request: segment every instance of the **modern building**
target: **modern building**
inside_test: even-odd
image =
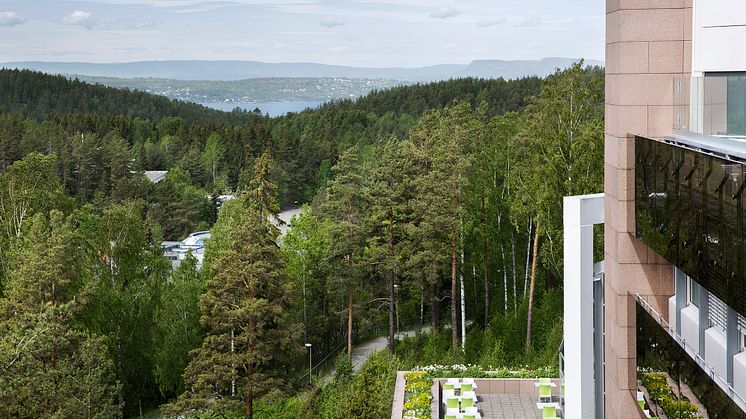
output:
[[[209,239],[211,235],[209,231],[201,231],[199,232],[191,233],[187,238],[182,241],[165,241],[160,244],[164,251],[164,256],[172,262],[172,268],[176,269],[190,252],[197,259],[197,268],[200,269],[204,260],[205,244],[205,240]]]
[[[646,371],[661,372],[675,399],[689,401],[703,417],[731,418],[746,417],[746,189],[746,0],[607,0],[606,26],[605,186],[603,195],[565,198],[565,303],[565,339],[564,346],[565,418],[626,418],[659,416],[662,407],[654,402],[641,378]],[[604,223],[604,272],[592,269],[593,225]]]
[[[165,179],[166,175],[167,175],[168,171],[164,171],[158,170],[160,171],[145,171],[143,172],[146,177],[153,183],[158,183],[164,179]]]

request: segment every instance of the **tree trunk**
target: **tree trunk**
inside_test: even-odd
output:
[[[432,284],[431,288],[432,298],[432,302],[431,325],[433,330],[435,330],[439,327],[440,319],[440,302],[438,298],[439,292],[439,288],[437,284]]]
[[[57,336],[57,324],[54,319],[56,316],[56,312],[52,310],[52,318],[53,316],[52,326],[54,329],[52,334],[52,344],[51,365],[52,369],[56,369],[57,361],[57,348],[56,341],[55,337]],[[56,306],[56,281],[52,279],[51,286],[51,303],[52,307]]]
[[[463,235],[462,231],[461,236],[460,268],[460,309],[461,331],[461,348],[462,352],[465,352],[466,331],[465,318],[465,303],[464,280],[464,252]],[[462,229],[463,232],[463,226]]]
[[[533,298],[534,294],[536,273],[538,254],[538,246],[540,229],[538,223],[534,235],[533,254],[530,283],[527,318],[526,352],[528,352],[530,348],[531,342]]]
[[[248,386],[248,387],[246,399],[246,418],[248,419],[252,419],[253,417],[253,389],[251,385]]]
[[[348,355],[351,359],[352,347],[352,337],[353,317],[352,319],[353,313],[353,304],[352,306],[353,298],[353,289],[351,284],[348,284],[348,318],[347,333],[347,337]]]
[[[489,323],[490,317],[490,307],[489,288],[487,266],[488,254],[487,245],[487,241],[485,238],[483,242],[482,261],[484,296],[484,317],[485,331]]]
[[[511,245],[512,265],[513,287],[514,312],[517,313],[517,285],[516,268],[515,245],[515,237],[514,230],[511,225]]]
[[[502,258],[503,268],[503,276],[504,282],[503,280],[504,290],[504,313],[507,313],[508,301],[508,283],[507,270],[506,261],[503,242],[501,238],[500,243],[500,249]]]
[[[395,313],[396,295],[395,291],[396,273],[396,268],[392,265],[391,275],[389,287],[389,296],[390,300],[389,309],[389,354],[394,355],[395,325]],[[393,219],[392,210],[389,208],[388,217],[389,224],[388,227],[388,244],[390,255],[392,258],[392,262],[395,266],[395,258],[393,252],[393,231],[392,233]]]
[[[451,320],[452,342],[452,350],[455,355],[458,345],[458,328],[457,305],[456,285],[457,249],[457,238],[455,232],[452,232],[451,247]]]
[[[117,348],[116,352],[117,360],[117,369],[119,377],[124,377],[123,359],[124,361],[124,350],[122,346],[121,337],[121,324],[117,321],[117,332],[116,336],[117,342]],[[125,401],[123,385],[118,388],[117,394],[118,400],[120,404],[124,404]]]
[[[424,320],[424,285],[421,284],[421,290],[420,309],[420,319],[419,323],[420,327],[422,327]]]
[[[254,396],[252,380],[256,379],[252,376],[253,374],[254,339],[256,328],[256,321],[253,316],[248,319],[248,327],[246,331],[247,339],[247,344],[246,375],[248,379],[246,398],[246,419],[253,419],[253,406]],[[253,300],[254,294],[253,280],[248,280],[248,301]]]
[[[526,258],[524,274],[523,299],[527,298],[526,297],[526,293],[528,288],[529,272],[529,266],[531,247],[532,223],[532,219],[529,219],[528,233],[527,237]]]
[[[352,274],[352,251],[348,255],[348,314],[347,337],[348,355],[351,359],[352,347],[352,340],[353,318],[353,297]]]
[[[235,368],[235,364],[232,363],[232,369],[233,369],[232,373],[234,376],[231,381],[231,396],[235,398],[236,392],[236,382],[235,377],[236,373]],[[232,327],[230,334],[231,338],[230,343],[230,348],[231,354],[235,354],[235,332],[233,328]]]

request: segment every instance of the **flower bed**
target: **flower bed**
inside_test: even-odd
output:
[[[679,398],[674,395],[672,388],[667,384],[666,374],[662,373],[641,373],[639,376],[640,380],[654,403],[661,407],[668,417],[687,418],[702,418],[698,411],[697,407],[684,398]]]
[[[449,365],[442,365],[434,364],[425,366],[417,366],[413,370],[426,372],[430,378],[459,378],[463,377],[474,378],[535,378],[558,377],[559,373],[557,369],[548,367],[533,369],[524,368],[522,369],[509,369],[505,368],[497,369],[490,367],[485,368],[481,366],[470,364],[465,365],[461,364]]]
[[[431,416],[431,404],[433,396],[431,391],[432,379],[426,372],[414,372],[405,375],[406,382],[405,391],[405,402],[403,408],[403,419],[429,419]]]

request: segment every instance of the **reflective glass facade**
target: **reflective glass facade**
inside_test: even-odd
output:
[[[725,418],[729,419],[746,418],[746,414],[695,362],[673,338],[638,302],[636,310],[636,349],[638,372],[638,389],[647,391],[647,405],[650,409],[651,416],[661,417],[665,412],[663,407],[653,402],[648,394],[655,389],[646,389],[640,379],[643,373],[665,374],[674,399],[687,401],[697,406],[699,417],[706,415],[710,418]],[[685,418],[692,417],[684,405],[677,403],[667,403],[668,418]]]
[[[670,262],[695,279],[705,288],[742,315],[746,315],[746,246],[744,242],[744,206],[746,198],[744,164],[662,142],[636,136],[635,204],[636,236]]]

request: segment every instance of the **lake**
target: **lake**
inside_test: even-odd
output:
[[[299,112],[309,108],[316,108],[325,102],[319,101],[287,101],[285,102],[267,102],[263,103],[257,102],[233,102],[227,103],[223,102],[215,103],[203,103],[204,106],[224,111],[231,111],[238,107],[246,110],[250,112],[257,108],[261,110],[263,114],[269,114],[271,117],[284,115],[289,112]]]

